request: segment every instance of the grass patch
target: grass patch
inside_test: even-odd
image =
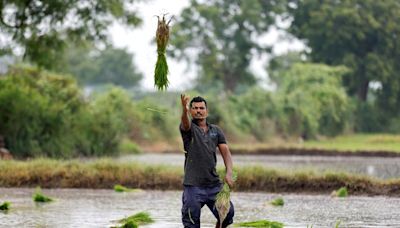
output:
[[[0,205],[0,210],[2,211],[6,211],[10,209],[11,203],[9,202],[4,202],[4,203]]]
[[[329,138],[318,140],[308,141],[304,142],[304,148],[314,148],[335,150],[344,151],[387,151],[400,152],[400,135],[382,134],[357,134],[353,135],[344,135],[333,138]]]
[[[123,223],[122,228],[126,228],[137,227],[140,225],[143,225],[153,223],[154,221],[150,216],[150,214],[146,212],[140,212],[138,213],[123,219],[119,220],[120,223]]]
[[[270,202],[271,205],[276,206],[284,206],[284,201],[282,197],[279,197],[275,199]]]
[[[279,222],[273,221],[263,220],[259,220],[257,221],[248,222],[244,222],[240,223],[234,225],[236,226],[245,227],[255,227],[272,228],[283,228],[284,226],[284,224]]]
[[[55,201],[53,199],[49,197],[44,195],[41,190],[42,189],[38,187],[35,192],[33,196],[34,203],[35,202],[39,202],[43,203]]]

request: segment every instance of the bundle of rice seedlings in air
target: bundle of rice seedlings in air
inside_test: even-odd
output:
[[[11,203],[9,202],[4,202],[4,203],[0,205],[0,210],[5,211],[9,210]]]
[[[166,22],[164,14],[162,18],[158,17],[158,24],[156,33],[157,51],[158,55],[156,64],[155,69],[154,80],[155,78],[155,86],[156,86],[158,90],[165,90],[168,86],[169,82],[167,77],[168,71],[168,67],[166,57],[166,48],[168,43],[169,37],[170,28],[169,27],[169,23],[171,22],[171,18],[168,22]]]
[[[219,217],[220,224],[220,228],[222,228],[223,221],[224,221],[230,209],[230,189],[229,185],[225,182],[224,183],[222,190],[218,193],[216,197],[215,208],[217,209]],[[233,179],[235,182],[237,178],[236,173],[234,173],[233,178]]]

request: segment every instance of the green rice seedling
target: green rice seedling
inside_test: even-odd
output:
[[[143,190],[139,189],[128,188],[124,186],[118,184],[114,186],[114,191],[117,192],[139,192]]]
[[[234,225],[236,226],[245,227],[255,227],[272,228],[283,228],[284,226],[284,224],[279,222],[273,221],[263,220],[259,220],[257,221],[248,222],[244,222],[240,223]]]
[[[342,221],[338,220],[335,225],[335,228],[339,228],[339,226],[341,222]]]
[[[131,221],[129,221],[125,223],[121,226],[119,227],[122,228],[137,228],[138,226],[135,222]]]
[[[224,221],[230,209],[230,189],[229,185],[225,182],[224,183],[222,190],[218,193],[216,197],[215,208],[217,209],[219,217],[220,224],[220,228],[222,228],[223,221]],[[237,177],[236,173],[234,173],[233,176],[233,180],[236,181]]]
[[[140,212],[138,213],[123,219],[119,220],[120,223],[122,223],[126,224],[130,222],[139,225],[149,224],[154,222],[154,220],[150,217],[149,213],[145,212]]]
[[[4,202],[4,203],[0,205],[0,210],[2,211],[6,211],[10,209],[10,207],[11,203],[9,202]]]
[[[346,197],[348,196],[348,192],[346,187],[341,187],[340,189],[336,191],[336,196],[339,197]]]
[[[276,206],[282,206],[284,205],[284,201],[282,197],[279,197],[275,199],[270,202],[271,205]]]
[[[170,23],[172,18],[167,22],[166,23],[165,16],[163,14],[162,18],[158,17],[158,24],[156,32],[157,51],[158,55],[158,56],[155,68],[155,72],[154,76],[155,82],[155,87],[159,90],[165,90],[168,86],[169,82],[167,77],[168,73],[168,66],[166,58],[166,48],[168,43],[170,30],[169,23]]]
[[[35,192],[33,196],[34,203],[35,202],[51,202],[54,200],[51,198],[46,196],[41,192],[41,188],[39,187],[37,187]]]

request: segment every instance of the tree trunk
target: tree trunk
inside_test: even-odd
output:
[[[358,97],[361,101],[365,102],[367,99],[368,92],[369,86],[369,80],[365,80],[361,82],[360,81],[360,85],[358,91]]]

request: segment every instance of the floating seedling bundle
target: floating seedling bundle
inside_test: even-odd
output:
[[[158,18],[158,24],[156,33],[157,51],[158,55],[156,64],[155,69],[154,77],[155,83],[155,87],[159,90],[165,90],[168,86],[169,82],[167,77],[168,73],[168,67],[166,57],[166,48],[168,44],[170,28],[169,25],[169,22],[170,24],[172,17],[167,23],[163,14],[162,18],[157,16]]]

